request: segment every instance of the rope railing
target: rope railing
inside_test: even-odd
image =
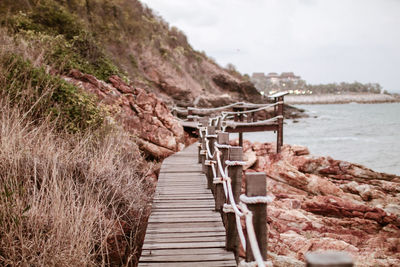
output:
[[[244,250],[250,249],[252,254],[254,257],[254,261],[248,262],[240,262],[238,266],[266,266],[264,262],[266,255],[263,256],[260,250],[255,230],[253,224],[253,218],[254,214],[249,209],[247,205],[250,204],[265,204],[272,200],[266,196],[249,197],[244,195],[240,196],[239,203],[236,203],[233,190],[232,189],[232,180],[229,176],[229,168],[237,166],[243,167],[247,162],[240,160],[228,160],[223,161],[221,157],[222,155],[221,149],[230,149],[233,147],[228,144],[220,144],[215,141],[219,136],[209,131],[214,126],[209,126],[207,127],[198,127],[199,135],[204,146],[204,153],[199,153],[205,155],[204,163],[211,168],[211,178],[214,185],[222,184],[225,200],[222,211],[225,213],[233,213],[235,217],[236,227],[239,240]],[[244,218],[249,246],[248,248],[246,244],[246,238],[243,229],[241,218]],[[212,122],[217,120],[213,117],[208,124],[213,124]]]
[[[241,111],[223,111],[222,114],[230,115],[234,115],[243,114],[252,113],[268,109],[284,103],[281,101],[277,102],[272,104],[264,105],[260,107],[253,109]]]
[[[275,199],[266,195],[266,173],[246,173],[246,194],[240,194],[242,181],[243,167],[246,163],[242,160],[243,146],[233,146],[229,144],[229,133],[225,130],[229,127],[257,127],[277,122],[280,128],[275,128],[282,135],[283,115],[283,98],[278,97],[278,101],[272,105],[267,105],[251,110],[232,112],[223,112],[219,115],[199,123],[197,129],[199,136],[199,162],[203,163],[203,169],[207,177],[207,186],[214,193],[215,201],[215,210],[221,212],[224,218],[226,231],[226,249],[234,251],[238,256],[240,243],[246,254],[246,259],[239,262],[238,267],[259,267],[272,266],[271,262],[267,261],[267,246],[266,205]],[[279,115],[266,120],[249,122],[238,121],[232,122],[226,120],[228,116],[242,115],[277,106]],[[319,266],[312,263],[318,261],[311,257],[307,262],[307,266]],[[282,139],[277,139],[277,151],[279,154]],[[353,266],[351,265],[325,265],[329,266]]]

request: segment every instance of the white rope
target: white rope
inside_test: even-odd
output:
[[[213,184],[223,184],[224,182],[223,178],[221,177],[216,177],[218,178],[213,178]]]
[[[280,101],[273,104],[270,104],[254,109],[243,111],[229,112],[231,111],[222,112],[222,114],[230,115],[241,114],[251,113],[267,109],[278,105],[279,104],[284,104],[282,103],[284,102]]]
[[[234,122],[228,121],[230,122],[225,121],[225,125],[222,127],[226,127],[223,129],[225,129],[228,127],[235,129],[238,126],[260,126],[267,125],[271,122],[276,121],[279,119],[283,119],[283,117],[284,116],[280,115],[269,119],[255,122]]]
[[[252,251],[254,257],[259,267],[265,267],[265,265],[261,254],[260,251],[255,233],[253,223],[253,214],[249,211],[245,203],[239,203],[245,217],[247,233],[247,234]]]
[[[216,142],[215,141],[214,146],[218,148],[228,149],[232,147],[231,145],[225,144],[220,144]]]
[[[258,267],[258,266],[257,262],[253,261],[251,262],[247,262],[243,260],[239,262],[238,267]],[[271,261],[264,261],[265,266],[268,267],[273,267],[273,265]]]
[[[242,166],[246,165],[246,162],[244,161],[234,161],[226,160],[225,163],[227,166]]]
[[[213,154],[211,154],[210,147],[209,146],[209,142],[211,142],[207,139],[205,139],[206,141],[206,149],[208,157],[208,158],[212,159],[210,158],[213,158]]]
[[[244,235],[243,228],[242,226],[240,217],[235,213],[235,217],[236,223],[237,228],[240,241],[244,250],[245,252],[246,250],[246,240]]]
[[[273,198],[269,196],[258,196],[250,197],[243,194],[241,194],[240,197],[240,201],[244,203],[245,204],[264,204],[269,203],[273,201]]]
[[[211,154],[209,144],[210,142],[207,138],[208,132],[206,128],[206,150],[201,150],[205,152],[210,160],[207,163],[211,164],[213,175],[213,183],[223,183],[224,192],[227,200],[230,204],[223,204],[223,212],[233,212],[235,215],[236,224],[240,241],[244,249],[246,250],[246,242],[241,223],[240,217],[245,216],[246,227],[250,244],[257,266],[265,267],[265,265],[260,252],[255,234],[254,227],[252,221],[253,214],[248,209],[245,203],[253,204],[260,203],[266,203],[272,201],[269,197],[260,196],[256,197],[249,197],[242,195],[240,197],[241,202],[237,205],[234,198],[232,188],[231,180],[228,176],[228,166],[242,166],[247,162],[241,161],[235,161],[225,160],[226,167],[224,171],[221,160],[222,154],[217,145],[214,146],[214,154]],[[215,165],[216,163],[221,176],[222,177],[217,177]]]
[[[233,213],[235,212],[233,208],[232,209],[232,205],[225,203],[224,202],[223,208],[224,209],[222,209],[224,213]]]
[[[228,105],[215,108],[202,108],[188,107],[187,109],[189,110],[201,112],[209,112],[218,111],[233,107],[243,105],[246,103],[242,102],[235,102],[237,103],[230,104]]]
[[[215,134],[210,134],[206,135],[206,138],[217,138],[217,135]]]

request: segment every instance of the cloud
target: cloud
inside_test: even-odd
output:
[[[386,90],[400,91],[400,83],[396,70],[400,64],[400,32],[397,27],[400,23],[400,1],[394,0],[284,0],[220,0],[216,1],[206,0],[143,0],[154,9],[172,25],[176,26],[185,32],[194,48],[205,51],[223,65],[231,62],[243,73],[280,71],[294,71],[310,82],[338,82],[343,81],[380,82]]]

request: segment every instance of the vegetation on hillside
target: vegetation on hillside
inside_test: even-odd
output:
[[[115,115],[98,101],[97,97],[68,82],[71,71],[76,69],[85,74],[90,74],[106,83],[111,75],[118,75],[128,83],[139,85],[148,91],[161,92],[183,98],[189,95],[193,85],[204,96],[206,91],[215,93],[218,81],[226,87],[226,91],[236,88],[234,93],[246,94],[248,86],[240,84],[242,77],[234,68],[223,69],[219,67],[203,53],[193,50],[184,34],[176,28],[172,27],[137,0],[0,0],[0,266],[130,266],[135,264],[141,242],[143,226],[147,213],[146,205],[152,190],[151,178],[154,171],[153,163],[146,161],[135,142],[135,137],[126,132],[111,116]],[[171,84],[165,82],[173,76]],[[182,83],[186,88],[177,88]]]
[[[134,265],[138,253],[147,211],[146,207],[152,188],[148,178],[153,172],[152,164],[147,162],[131,136],[117,125],[108,123],[109,112],[104,106],[99,105],[96,97],[67,82],[62,78],[72,69],[77,69],[105,80],[112,74],[125,75],[86,27],[85,22],[55,1],[6,1],[0,1],[1,24],[0,33],[0,266],[107,266]]]

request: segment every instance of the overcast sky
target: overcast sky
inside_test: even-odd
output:
[[[321,83],[346,81],[378,82],[387,90],[393,92],[400,92],[400,0],[141,0],[172,25],[176,26],[184,32],[195,49],[204,51],[224,67],[228,63],[234,64],[240,72],[250,74],[254,72],[281,72],[292,71],[310,83]]]

